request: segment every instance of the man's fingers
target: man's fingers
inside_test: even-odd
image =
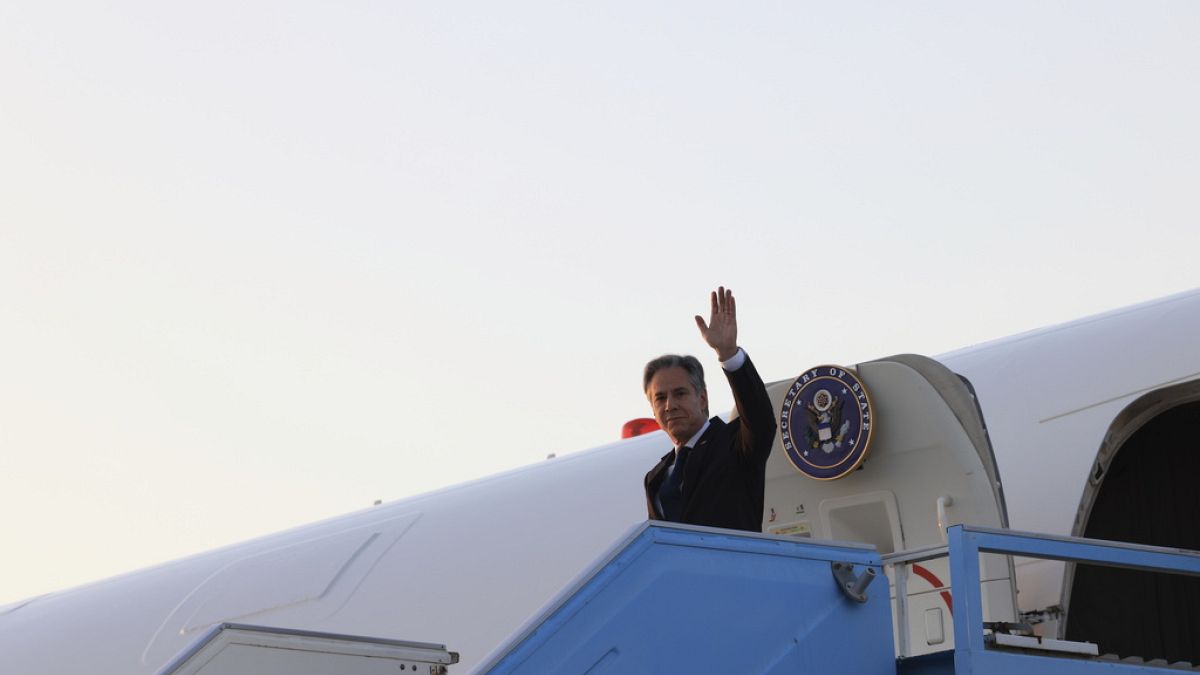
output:
[[[697,325],[702,334],[702,335],[706,336],[708,331],[708,327],[701,315],[695,315],[694,317]]]
[[[732,315],[736,312],[732,290],[722,286],[712,293],[712,313],[714,318],[719,314],[727,314]]]

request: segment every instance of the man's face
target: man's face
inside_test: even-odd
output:
[[[647,390],[647,396],[651,404],[655,419],[677,446],[684,444],[701,428],[706,420],[706,413],[708,404],[705,392],[696,393],[685,369],[676,366],[659,369],[653,376]]]

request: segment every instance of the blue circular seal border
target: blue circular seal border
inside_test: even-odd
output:
[[[817,480],[833,480],[843,477],[858,468],[866,457],[873,433],[874,411],[867,389],[854,371],[837,365],[822,365],[807,370],[795,379],[785,395],[780,414],[781,440],[789,461],[802,473]]]

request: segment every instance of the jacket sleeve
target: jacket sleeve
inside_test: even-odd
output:
[[[772,405],[764,383],[747,354],[742,366],[735,370],[723,370],[729,382],[741,422],[739,426],[737,448],[739,453],[745,457],[765,464],[773,445],[777,427],[777,423]]]

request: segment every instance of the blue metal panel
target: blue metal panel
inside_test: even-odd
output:
[[[830,564],[836,561],[880,569],[880,556],[868,547],[839,545],[656,523],[639,528],[619,551],[580,582],[523,635],[482,670],[493,674],[600,673],[832,673],[895,674],[888,586],[882,579],[867,589],[868,601],[862,604],[850,600],[836,586]]]

